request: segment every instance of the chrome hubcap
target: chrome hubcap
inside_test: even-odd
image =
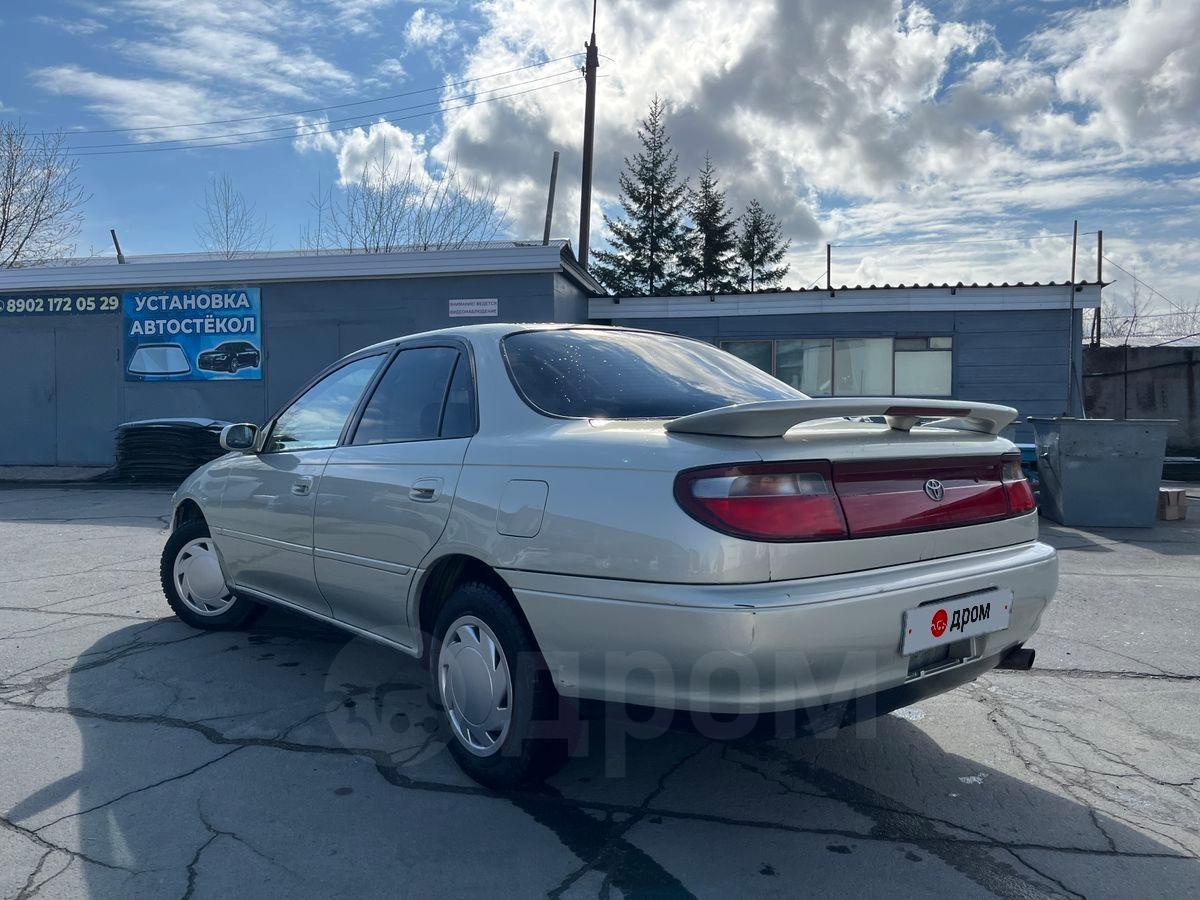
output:
[[[441,700],[452,728],[460,743],[476,756],[488,756],[498,751],[507,736],[512,716],[512,686],[508,664],[498,639],[486,624],[474,616],[463,616],[456,620],[447,631],[440,651],[438,663],[438,681]]]
[[[200,538],[189,542],[182,547],[176,556],[173,568],[173,580],[180,598],[187,607],[199,615],[216,616],[228,610],[236,599],[227,586],[216,550],[210,538]]]

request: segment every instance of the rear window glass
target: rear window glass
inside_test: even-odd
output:
[[[556,416],[590,418],[671,418],[745,402],[798,399],[806,396],[740,359],[703,342],[664,335],[622,331],[571,329],[528,332],[511,335],[503,340],[504,353],[513,380],[528,403],[541,412]]]

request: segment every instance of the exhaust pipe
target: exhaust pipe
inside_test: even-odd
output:
[[[1036,654],[1036,650],[1016,646],[1007,651],[996,666],[997,669],[1007,670],[1026,671],[1032,668]]]

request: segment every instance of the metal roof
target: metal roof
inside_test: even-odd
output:
[[[684,294],[668,296],[598,297],[589,301],[589,317],[593,319],[620,319],[828,313],[983,310],[1092,309],[1099,307],[1102,282],[1058,283],[1026,284],[891,285],[824,288],[767,292],[716,294]]]
[[[438,277],[462,275],[562,272],[591,294],[604,293],[599,284],[579,266],[567,241],[558,240],[545,245],[540,242],[487,242],[450,250],[405,249],[386,253],[360,253],[341,250],[260,252],[241,254],[232,259],[200,253],[127,256],[125,265],[111,257],[53,262],[49,264],[0,270],[0,292],[70,289],[109,289],[197,284],[233,284],[370,278]]]

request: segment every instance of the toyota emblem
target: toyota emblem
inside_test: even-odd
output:
[[[938,502],[942,500],[944,496],[944,487],[942,483],[936,479],[928,479],[924,485],[924,491],[931,500]]]

